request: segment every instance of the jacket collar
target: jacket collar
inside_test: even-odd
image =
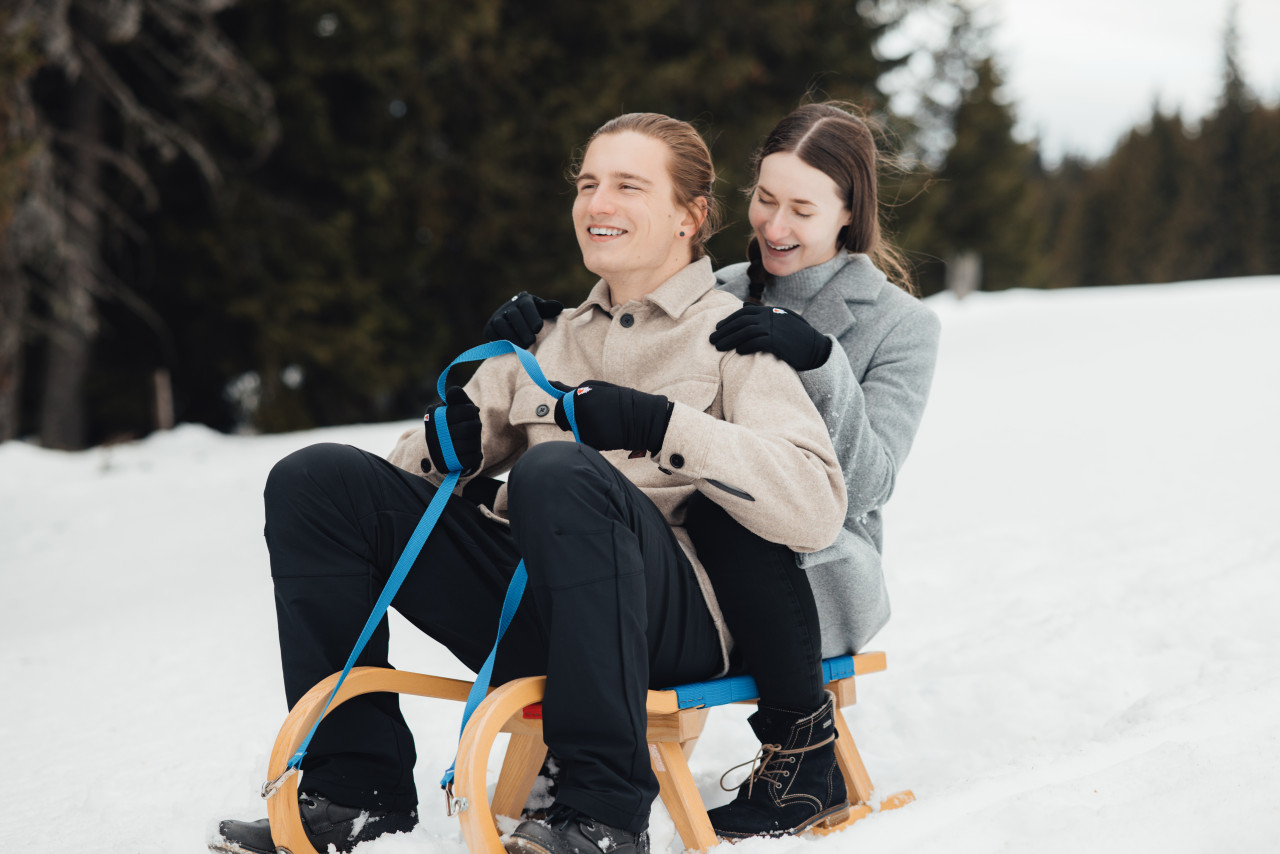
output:
[[[643,298],[642,302],[651,303],[677,321],[686,310],[713,289],[716,283],[709,257],[704,257],[689,264]],[[567,319],[572,320],[590,311],[596,305],[608,314],[612,314],[609,286],[602,278],[594,286],[585,301],[568,315]]]
[[[853,306],[875,303],[882,289],[889,283],[886,277],[870,260],[865,254],[851,254],[849,262],[834,275],[829,283],[816,294],[804,311],[807,316],[825,318],[824,331],[838,338],[857,321]]]

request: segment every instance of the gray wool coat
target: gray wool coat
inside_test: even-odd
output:
[[[819,551],[795,556],[809,577],[819,611],[823,658],[859,651],[889,621],[890,605],[881,563],[882,541],[881,509],[893,493],[896,477],[911,447],[925,407],[935,367],[940,331],[939,319],[926,305],[890,282],[866,255],[840,253],[831,261],[776,280],[765,290],[764,303],[795,311],[836,343],[823,366],[799,374],[803,384],[825,421],[842,468],[847,491],[847,511],[843,528],[833,545]],[[718,287],[744,299],[748,292],[747,263],[726,267],[716,273]]]

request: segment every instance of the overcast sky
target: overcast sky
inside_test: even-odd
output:
[[[1185,119],[1196,121],[1212,109],[1223,82],[1223,36],[1231,0],[977,0],[969,0],[981,19],[991,24],[996,58],[1004,73],[1006,98],[1014,103],[1019,120],[1018,133],[1024,140],[1039,135],[1047,161],[1056,162],[1065,151],[1095,158],[1106,156],[1126,131],[1147,118],[1156,100],[1167,111],[1178,109]],[[1248,84],[1268,105],[1280,102],[1280,0],[1238,0],[1240,60]],[[917,20],[885,43],[887,50],[899,44],[891,39],[936,39],[937,21]]]

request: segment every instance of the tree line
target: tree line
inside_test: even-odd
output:
[[[750,152],[777,119],[808,97],[838,98],[858,103],[885,128],[885,153],[911,149],[926,131],[926,117],[891,114],[882,79],[908,58],[879,56],[875,44],[911,10],[944,0],[761,3],[733,0],[612,5],[494,0],[465,4],[344,0],[72,0],[59,4],[17,0],[0,12],[0,438],[31,436],[47,447],[78,448],[187,420],[229,430],[277,431],[411,416],[430,402],[436,371],[478,338],[485,317],[503,297],[523,289],[576,303],[589,285],[568,221],[572,153],[598,124],[622,111],[653,110],[692,120],[706,132],[720,171],[729,224],[709,246],[719,264],[740,259],[747,239],[745,186]],[[1002,101],[998,65],[978,41],[962,52],[956,97],[930,106],[951,140],[935,162],[924,158],[883,185],[892,231],[913,260],[925,294],[945,287],[947,261],[965,252],[981,258],[981,287],[1092,285],[1279,272],[1277,109],[1257,102],[1235,68],[1230,38],[1222,104],[1196,128],[1158,112],[1098,164],[1072,159],[1046,170],[1033,143],[1015,141],[1013,107]]]

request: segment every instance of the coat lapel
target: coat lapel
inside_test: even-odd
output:
[[[849,262],[814,297],[804,311],[807,318],[822,318],[822,327],[819,331],[840,338],[857,322],[858,305],[875,303],[883,286],[887,283],[887,279],[864,254],[851,255]]]

